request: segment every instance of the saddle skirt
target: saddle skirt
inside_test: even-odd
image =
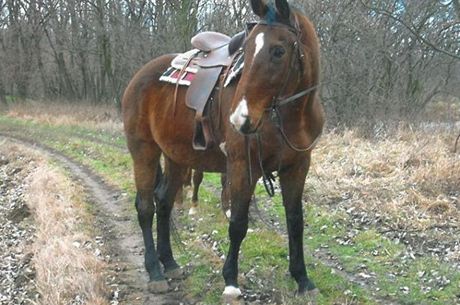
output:
[[[241,72],[243,67],[243,54],[238,46],[237,52],[234,51],[235,47],[241,40],[241,34],[238,38],[237,42],[231,38],[223,34],[214,32],[204,32],[196,35],[192,39],[192,44],[195,48],[184,53],[178,55],[172,60],[169,68],[160,76],[160,81],[171,83],[176,85],[176,90],[175,97],[177,97],[178,86],[183,85],[188,86],[185,102],[187,106],[195,111],[195,126],[192,146],[197,150],[206,150],[214,145],[214,138],[207,109],[208,102],[211,98],[212,92],[218,88],[220,79],[226,87],[236,80]],[[231,45],[233,53],[230,53],[229,45]]]

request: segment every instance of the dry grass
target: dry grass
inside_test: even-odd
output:
[[[83,204],[76,195],[84,192],[74,185],[61,173],[56,170],[51,169],[42,162],[29,177],[28,204],[33,213],[36,224],[36,239],[34,245],[35,250],[33,260],[37,274],[37,288],[40,294],[39,303],[48,305],[61,304],[86,304],[97,305],[108,304],[103,270],[105,266],[104,262],[96,257],[94,250],[89,247],[85,247],[92,239],[87,229],[89,225],[89,220],[85,214]]]
[[[59,125],[77,125],[94,128],[102,130],[122,131],[122,125],[120,115],[114,105],[92,105],[88,103],[76,102],[77,103],[63,102],[46,102],[46,103],[39,101],[28,100],[24,101],[18,101],[10,105],[5,111],[6,115],[19,118],[31,120],[35,122]]]
[[[430,227],[446,225],[460,227],[460,153],[454,154],[451,149],[456,135],[445,132],[416,132],[404,129],[382,139],[372,140],[357,136],[356,132],[349,130],[342,133],[332,132],[324,136],[314,153],[311,174],[308,181],[310,200],[316,203],[328,205],[340,204],[346,207],[358,209],[367,213],[375,218],[387,219],[392,225],[408,229],[424,230]]]

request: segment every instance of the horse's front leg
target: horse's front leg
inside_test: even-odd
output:
[[[230,180],[228,184],[231,200],[231,215],[229,223],[229,231],[230,245],[227,257],[223,269],[223,275],[225,282],[225,289],[223,293],[223,298],[226,303],[231,303],[241,295],[241,291],[238,287],[238,256],[241,244],[247,232],[248,226],[248,209],[252,194],[255,186],[255,182],[249,183],[246,164],[243,160],[242,162],[234,162],[228,166],[227,178]]]
[[[287,226],[289,239],[289,271],[298,284],[298,294],[311,293],[318,293],[312,281],[308,278],[304,260],[303,243],[303,232],[304,226],[302,202],[302,197],[306,175],[308,171],[310,160],[309,154],[300,164],[296,164],[284,169],[279,173],[280,183],[286,215]]]

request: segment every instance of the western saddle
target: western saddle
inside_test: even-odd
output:
[[[191,84],[186,93],[186,105],[190,108],[196,111],[195,118],[195,126],[193,140],[192,144],[195,150],[206,150],[215,144],[208,111],[207,103],[218,83],[219,77],[224,69],[228,69],[232,64],[235,55],[242,45],[244,38],[244,32],[239,33],[232,38],[224,34],[215,32],[203,32],[198,34],[191,39],[192,46],[196,49],[183,54],[176,57],[171,64],[174,67],[181,67],[182,70],[189,69],[196,71],[195,76]]]

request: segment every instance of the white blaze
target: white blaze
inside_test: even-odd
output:
[[[238,130],[243,126],[248,116],[248,111],[247,102],[245,97],[243,97],[243,98],[239,103],[237,107],[234,112],[230,115],[230,121],[233,126]]]
[[[264,45],[264,33],[259,33],[256,37],[255,39],[256,47],[254,54],[254,59],[263,47]]]

